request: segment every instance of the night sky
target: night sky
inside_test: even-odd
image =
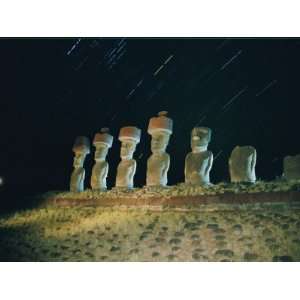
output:
[[[142,129],[141,141],[134,155],[137,161],[136,186],[144,186],[146,177],[146,161],[150,154],[150,137],[146,131],[149,119],[162,110],[167,110],[174,123],[174,131],[167,151],[172,158],[168,176],[170,185],[184,181],[184,157],[190,150],[190,131],[196,125],[211,127],[213,131],[210,148],[215,158],[211,174],[212,183],[229,179],[228,158],[235,145],[252,145],[258,150],[256,172],[258,179],[270,180],[282,174],[282,160],[284,156],[300,153],[299,131],[300,93],[300,39],[145,39],[115,38],[71,39],[0,39],[1,108],[0,113],[1,137],[0,176],[5,179],[1,190],[35,193],[51,190],[68,190],[73,160],[72,146],[76,135],[86,135],[92,140],[95,133],[103,127],[109,127],[115,139],[107,159],[109,163],[108,186],[114,186],[117,165],[120,160],[120,142],[116,139],[121,126],[136,126]],[[94,147],[86,160],[86,187],[88,187],[93,163]]]

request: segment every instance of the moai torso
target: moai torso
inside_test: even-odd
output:
[[[250,146],[245,146],[241,147],[237,145],[233,150],[230,157],[229,162],[229,167],[231,182],[255,182],[256,180],[255,170],[256,160],[256,151],[254,147]]]
[[[85,169],[82,167],[78,167],[80,168],[75,168],[72,173],[70,183],[70,191],[73,192],[80,192],[84,191],[84,185],[85,173]]]
[[[119,164],[117,169],[117,173],[116,186],[119,187],[133,188],[134,184],[133,183],[133,179],[135,174],[136,168],[136,161],[133,159],[129,159],[131,160],[122,160]]]
[[[188,184],[198,185],[205,184],[209,184],[210,182],[210,172],[212,165],[213,155],[211,151],[203,151],[205,152],[195,153],[191,152],[186,156],[185,163],[185,182]]]
[[[289,180],[299,180],[300,178],[300,154],[299,154],[295,156],[288,156],[284,158],[283,165],[284,170],[283,173],[283,178]]]
[[[92,170],[91,182],[91,186],[93,190],[107,190],[106,180],[109,169],[109,165],[105,160],[109,149],[112,145],[113,141],[113,136],[109,134],[109,128],[101,128],[100,133],[96,133],[94,137],[93,143],[96,148],[95,154],[94,160],[95,158],[95,164]]]
[[[207,150],[207,148],[211,138],[211,129],[206,127],[194,127],[191,133],[191,147],[193,151],[187,154],[185,161],[185,183],[189,184],[198,185],[204,185],[210,183],[210,171],[212,167],[213,160],[213,156],[212,152]]]
[[[96,162],[92,170],[91,185],[92,189],[95,190],[105,190],[107,187],[106,180],[109,168],[109,166],[107,162],[105,161],[99,161],[101,162]]]
[[[170,157],[168,153],[163,153],[161,154],[152,154],[148,160],[147,163],[147,177],[146,182],[147,186],[155,186],[159,185],[163,186],[167,185],[168,179],[167,180],[167,175],[170,163]]]
[[[136,162],[133,158],[133,154],[136,148],[136,145],[140,142],[141,131],[139,128],[132,126],[129,126],[120,128],[119,139],[121,142],[121,149],[120,151],[121,161],[118,166],[117,170],[116,187],[131,189],[135,186],[133,182],[136,169]]]
[[[75,153],[73,165],[74,169],[71,175],[70,184],[70,191],[73,192],[82,192],[84,189],[84,187],[85,171],[83,167],[86,155],[90,153],[90,148],[89,139],[86,137],[81,136],[76,138],[75,143],[73,147],[73,152]]]
[[[172,119],[168,118],[166,110],[158,113],[158,116],[150,119],[148,127],[148,132],[151,136],[151,148],[152,154],[149,158],[147,162],[147,167],[146,186],[166,186],[168,182],[167,175],[169,169],[170,163],[170,157],[168,153],[166,153],[166,148],[173,130],[173,123]]]

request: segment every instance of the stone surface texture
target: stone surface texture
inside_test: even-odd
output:
[[[119,188],[123,188],[132,189],[134,186],[134,177],[136,170],[136,162],[133,158],[133,154],[136,148],[136,145],[140,142],[141,132],[139,128],[131,126],[121,128],[119,135],[119,139],[121,142],[121,151],[120,155],[121,157],[121,161],[118,166],[117,170],[116,187]]]
[[[109,163],[105,160],[109,149],[112,145],[113,141],[113,136],[109,134],[109,128],[102,128],[100,133],[96,133],[94,138],[93,143],[96,149],[94,157],[95,163],[92,170],[91,182],[91,186],[93,190],[106,190],[107,188],[106,180],[109,169]]]
[[[299,180],[300,178],[300,154],[293,156],[287,156],[284,158],[283,165],[284,169],[283,174],[283,178],[289,180]]]
[[[230,174],[231,182],[245,182],[254,183],[256,180],[255,168],[257,155],[255,147],[250,146],[236,146],[233,150],[229,159],[229,170]]]
[[[192,130],[191,137],[191,144],[192,152],[188,153],[185,160],[185,183],[195,185],[203,185],[210,184],[210,171],[212,167],[213,161],[213,156],[212,152],[207,150],[208,145],[211,139],[211,129],[206,127],[196,127]]]
[[[86,156],[86,155],[90,153],[90,143],[88,138],[84,136],[80,136],[76,138],[72,151],[73,149],[74,155],[75,153],[73,165],[74,169],[71,176],[70,183],[70,191],[73,192],[80,192],[84,191],[84,187],[85,171],[84,167],[83,167]]]
[[[166,186],[168,182],[167,175],[169,169],[170,163],[170,158],[168,153],[166,153],[166,148],[169,142],[170,136],[173,130],[173,120],[167,117],[167,112],[164,111],[159,113],[157,117],[151,118],[148,127],[148,133],[152,136],[151,143],[151,150],[152,154],[149,158],[147,162],[147,167],[146,186]]]

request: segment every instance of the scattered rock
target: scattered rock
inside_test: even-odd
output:
[[[181,242],[181,240],[177,238],[173,238],[168,242],[171,244],[180,244]]]
[[[243,230],[242,226],[239,224],[235,224],[232,228],[234,234],[237,235],[241,235],[243,231]]]
[[[139,249],[137,248],[133,248],[135,249],[131,249],[129,252],[129,254],[135,254],[139,253]]]
[[[197,223],[192,223],[188,222],[190,223],[186,223],[184,227],[186,229],[193,231],[198,230],[199,228]]]
[[[198,226],[204,225],[205,222],[201,220],[197,220],[196,223]]]
[[[244,260],[247,261],[256,261],[258,259],[258,255],[255,253],[246,252],[244,255]]]
[[[208,224],[206,227],[209,229],[218,229],[219,227],[219,225],[217,224]]]
[[[271,251],[275,251],[279,249],[281,247],[277,244],[270,244],[272,245],[268,245],[268,247]]]
[[[220,262],[231,262],[231,261],[227,259],[224,259],[220,260]]]
[[[267,238],[265,241],[266,244],[269,245],[273,244],[277,241],[273,238]]]
[[[284,224],[280,225],[280,228],[284,230],[285,230],[289,229],[290,225],[288,224]]]
[[[217,241],[216,245],[218,246],[216,247],[222,248],[226,247],[228,243],[225,241]]]
[[[181,249],[181,248],[177,246],[173,246],[175,247],[172,247],[172,251],[177,251]]]
[[[94,255],[90,252],[85,252],[85,255],[89,257],[94,257]]]
[[[200,240],[200,236],[197,234],[193,234],[192,236],[191,234],[191,239],[195,241],[196,240]]]
[[[155,241],[158,243],[161,243],[166,241],[164,238],[158,237],[156,239],[155,237]]]
[[[196,252],[192,254],[192,258],[195,260],[199,260],[201,256],[200,255],[200,254]]]
[[[174,236],[179,237],[180,237],[184,236],[184,232],[176,232],[175,231]]]
[[[292,257],[290,256],[274,256],[272,259],[273,262],[292,262],[294,261]]]
[[[155,257],[160,256],[160,253],[158,252],[153,252],[152,255],[152,257]]]
[[[264,236],[271,236],[272,235],[272,231],[267,228],[263,230],[262,233]]]
[[[192,243],[190,243],[194,246],[198,246],[201,245],[201,240],[192,240]]]
[[[167,257],[169,261],[171,261],[175,259],[176,257],[177,256],[173,254],[169,254]]]
[[[120,251],[121,250],[119,246],[112,246],[110,250],[112,252]]]
[[[194,252],[200,252],[201,253],[205,251],[205,250],[201,248],[198,248],[194,249]]]
[[[217,229],[213,229],[213,232],[217,234],[222,234],[226,232],[224,229],[220,228],[215,228]]]
[[[223,256],[232,257],[234,256],[234,252],[232,250],[226,249],[220,249],[222,250],[217,250],[215,253],[215,255],[219,255]]]

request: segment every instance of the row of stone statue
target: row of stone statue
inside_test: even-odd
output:
[[[148,132],[151,136],[151,151],[152,153],[147,162],[146,186],[166,186],[168,181],[167,176],[170,164],[170,157],[166,150],[171,135],[173,131],[173,121],[168,117],[166,111],[158,112],[158,116],[150,119],[148,127]],[[206,127],[194,127],[191,133],[191,144],[192,152],[188,153],[185,160],[185,181],[187,184],[200,185],[205,185],[210,184],[210,173],[213,163],[213,153],[207,149],[211,138],[211,129]],[[141,131],[138,127],[127,126],[120,129],[119,136],[121,143],[121,161],[117,167],[116,187],[130,189],[134,187],[134,178],[137,163],[132,157],[137,145],[140,141]],[[250,146],[237,146],[233,150],[229,159],[229,169],[231,182],[256,182],[255,170],[256,160],[256,151],[254,147]],[[113,143],[113,137],[107,128],[103,128],[100,133],[96,133],[93,142],[96,149],[95,154],[95,163],[93,167],[91,179],[91,186],[93,190],[106,190],[107,187],[106,182],[109,166],[106,160],[105,160],[109,149]],[[90,153],[90,143],[87,137],[81,136],[76,138],[73,150],[75,154],[73,165],[74,169],[71,176],[70,185],[71,192],[79,192],[84,190],[84,186],[85,170],[83,166],[86,155]],[[293,157],[286,157],[284,160],[284,177],[287,179],[300,179],[299,169],[300,161],[300,155]]]

